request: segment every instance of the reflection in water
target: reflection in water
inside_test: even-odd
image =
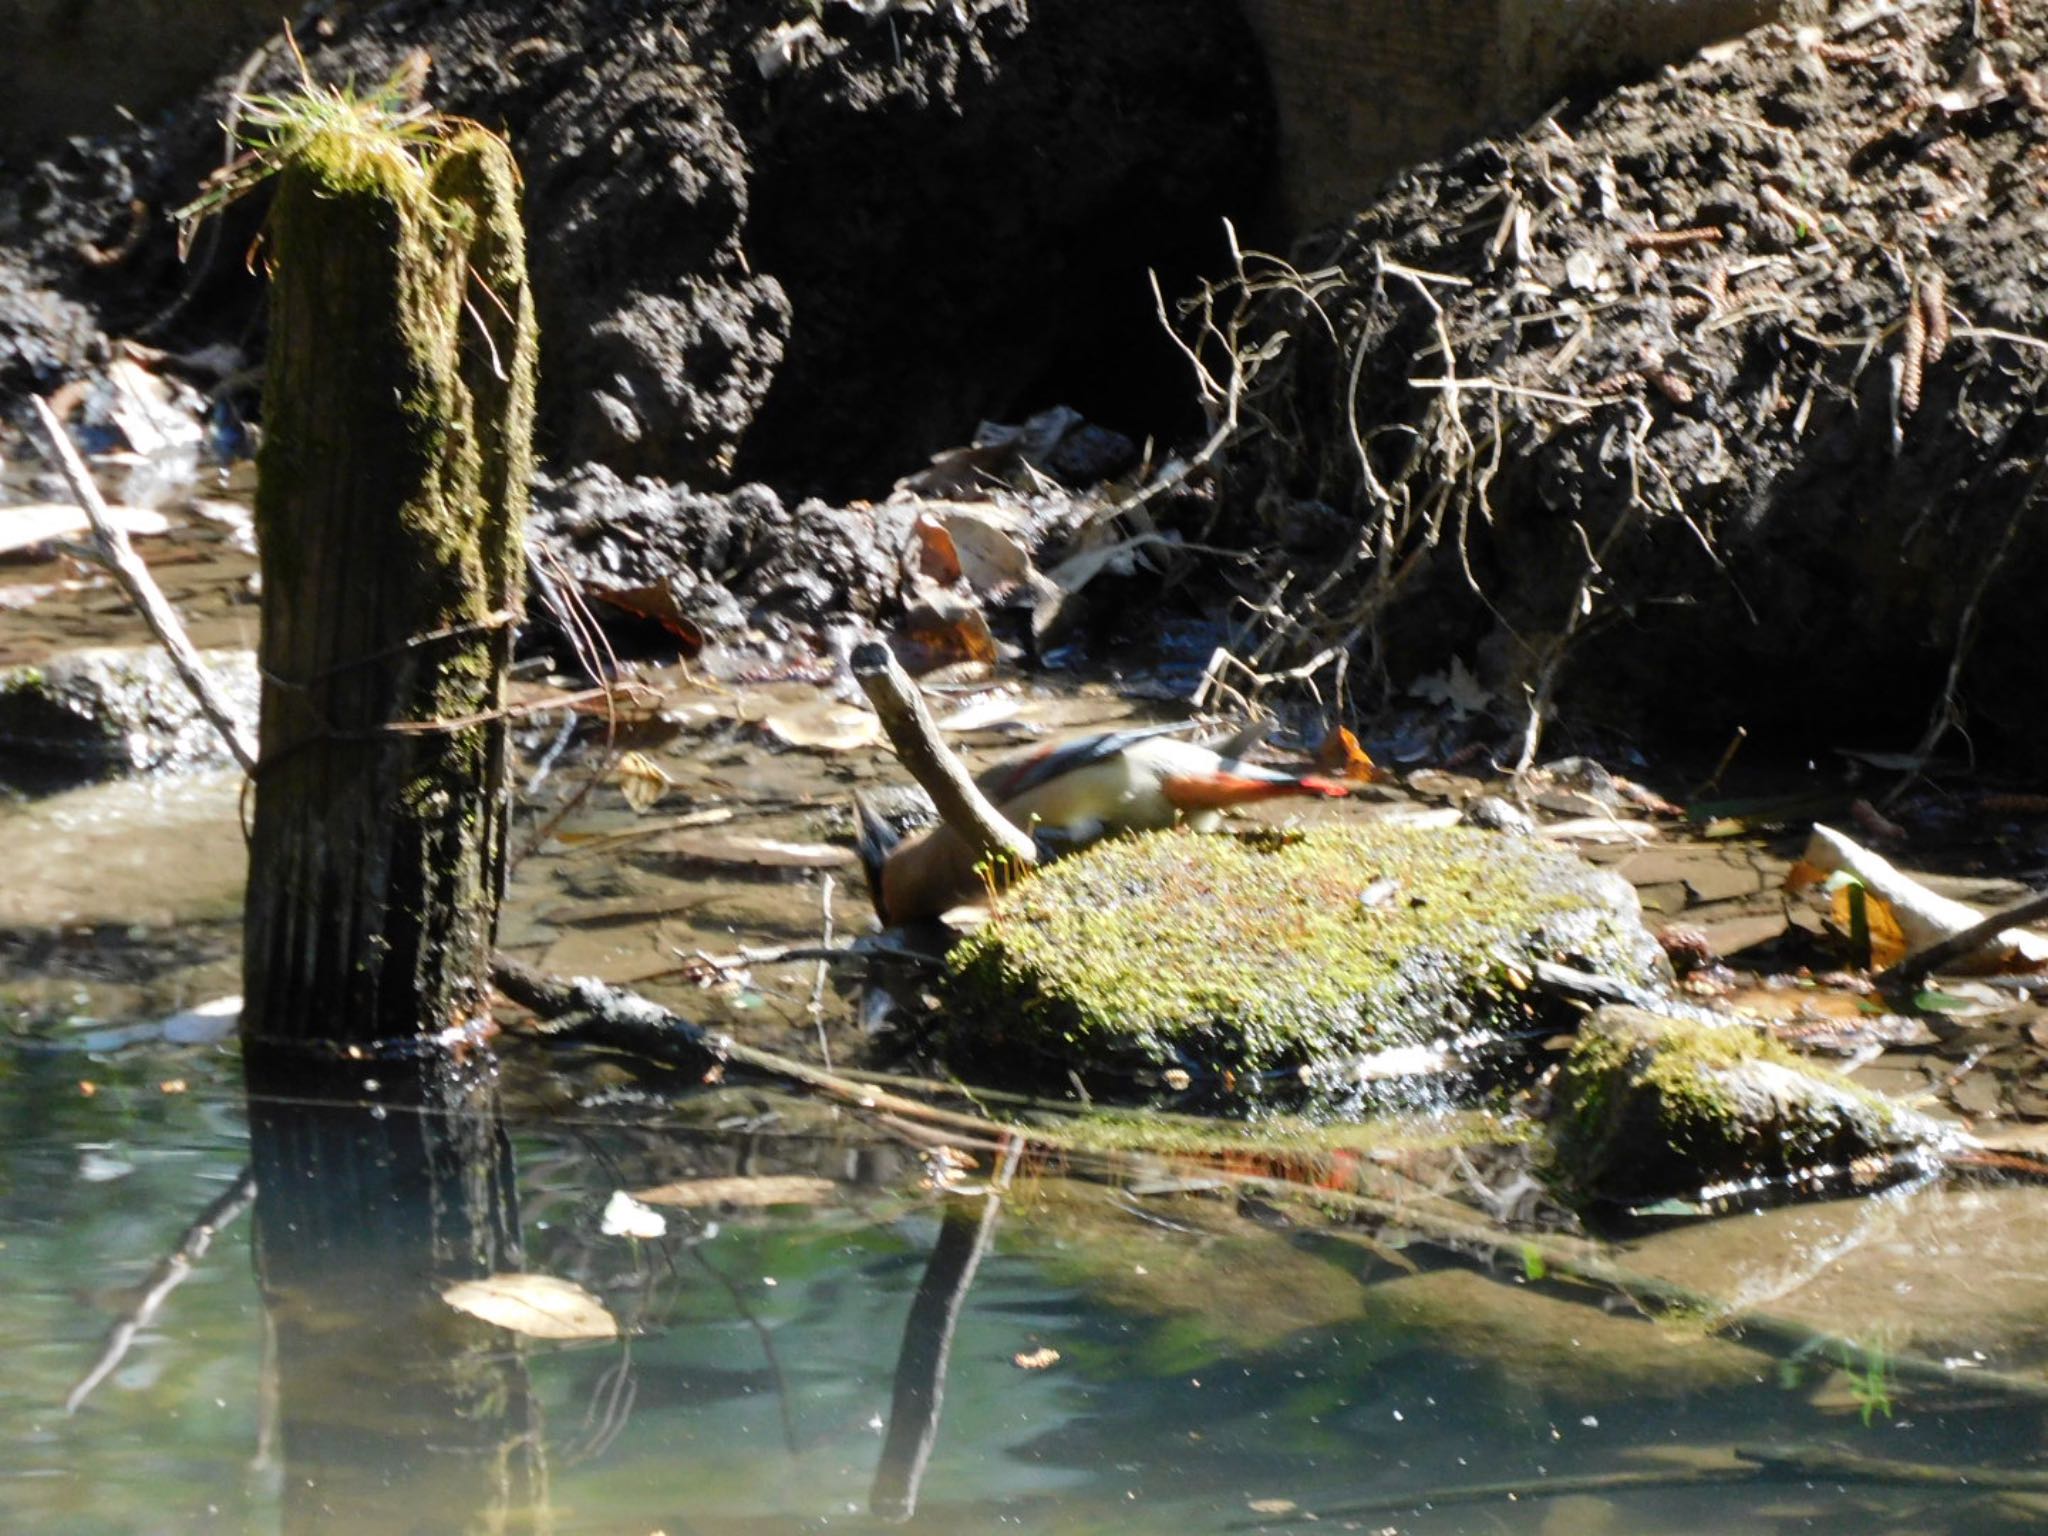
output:
[[[896,1368],[888,1429],[869,1499],[870,1511],[886,1520],[905,1521],[915,1514],[919,1488],[937,1439],[948,1361],[961,1311],[995,1227],[1002,1197],[1022,1145],[1012,1140],[1002,1154],[996,1177],[978,1195],[948,1197],[939,1235],[911,1307]]]
[[[257,1184],[255,1239],[257,1273],[275,1342],[274,1365],[283,1459],[283,1528],[287,1533],[439,1530],[459,1511],[469,1528],[545,1527],[545,1464],[525,1353],[496,1328],[456,1312],[439,1298],[449,1284],[522,1267],[514,1171],[491,1072],[445,1062],[381,1063],[331,1087],[333,1101],[311,1102],[250,1092],[251,1164]]]
[[[1782,1312],[1815,1307],[1841,1330],[1973,1360],[1950,1389],[1754,1347],[1763,1341],[1646,1322],[1620,1301],[1402,1235],[1299,1220],[1220,1182],[1120,1177],[1113,1168],[1023,1166],[1000,1211],[925,1187],[920,1152],[865,1118],[734,1084],[656,1101],[622,1092],[513,1123],[520,1193],[486,1082],[363,1091],[382,1111],[256,1098],[252,1140],[225,1088],[233,1057],[185,1052],[107,1064],[22,1055],[0,1077],[0,1437],[0,1530],[83,1536],[552,1530],[563,1536],[728,1536],[877,1529],[915,1502],[914,1530],[1085,1535],[1395,1527],[1405,1536],[1547,1532],[1980,1533],[2037,1529],[2048,1504],[2038,1471],[2047,1413],[2004,1386],[2048,1357],[2038,1190],[1933,1189],[1896,1198],[1896,1230],[1851,1203],[1675,1228],[1634,1245],[1633,1266],[1688,1274],[1722,1294],[1785,1278],[1788,1251],[1835,1253],[1830,1272],[1773,1303]],[[437,1301],[449,1281],[512,1268],[573,1280],[602,1299],[626,1337],[526,1347]],[[216,1240],[73,1417],[60,1404],[214,1198],[249,1160],[268,1178],[257,1220]],[[680,1186],[724,1189],[711,1204],[664,1205],[664,1237],[606,1234],[601,1215],[614,1191]],[[262,1307],[238,1236],[257,1227]],[[278,1466],[250,1475],[271,1419]],[[1760,1446],[1793,1459],[1773,1470],[1736,1454]],[[750,1182],[791,1192],[756,1201],[731,1189]],[[276,1323],[274,1361],[263,1364],[264,1316]]]

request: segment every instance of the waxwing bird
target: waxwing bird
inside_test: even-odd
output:
[[[1033,835],[1047,857],[1071,852],[1111,834],[1165,828],[1182,821],[1210,830],[1226,808],[1284,796],[1345,796],[1351,787],[1335,779],[1266,768],[1165,734],[1169,727],[1098,734],[1037,749],[999,761],[976,779],[982,791],[1013,824]],[[858,797],[859,849],[877,911],[888,925],[936,917],[982,891],[977,854],[960,835],[941,824],[902,839]]]

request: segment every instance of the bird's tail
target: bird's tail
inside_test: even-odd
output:
[[[1200,775],[1168,776],[1162,786],[1169,801],[1182,812],[1213,811],[1287,795],[1341,797],[1350,794],[1352,788],[1343,782],[1315,775],[1295,775],[1241,763],[1225,763],[1219,771]]]
[[[856,848],[866,879],[871,899],[877,912],[886,922],[888,915],[884,907],[882,875],[884,865],[889,855],[902,840],[895,828],[857,790],[853,794],[857,825]]]

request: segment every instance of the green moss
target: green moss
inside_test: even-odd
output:
[[[1059,863],[1002,893],[991,922],[958,945],[949,961],[946,998],[972,1036],[1017,1045],[1087,1069],[1283,1072],[1472,1029],[1497,1029],[1523,1016],[1519,977],[1535,957],[1559,958],[1641,982],[1655,977],[1660,961],[1629,900],[1572,855],[1544,845],[1462,829],[1428,830],[1369,825],[1290,838],[1241,839],[1168,832],[1116,841]]]
[[[1535,1133],[1527,1120],[1505,1118],[1482,1109],[1329,1123],[1277,1115],[1250,1121],[1096,1107],[1064,1117],[1050,1125],[1042,1118],[1020,1128],[1055,1134],[1062,1149],[1087,1154],[1134,1152],[1171,1157],[1269,1157],[1279,1166],[1295,1159],[1314,1159],[1330,1153],[1411,1153],[1509,1145],[1529,1139]]]
[[[1582,1028],[1555,1086],[1550,1127],[1554,1166],[1574,1194],[1631,1203],[1695,1193],[1705,1187],[1808,1175],[1880,1152],[1934,1145],[1946,1134],[1936,1123],[1805,1060],[1760,1031],[1734,1021],[1724,1024],[1665,1019],[1628,1009],[1605,1008]]]

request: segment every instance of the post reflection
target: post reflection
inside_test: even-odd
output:
[[[285,1533],[545,1530],[545,1462],[525,1356],[506,1333],[448,1308],[439,1295],[451,1283],[520,1268],[521,1250],[514,1168],[489,1069],[443,1060],[337,1064],[310,1083],[305,1073],[277,1074],[248,1065],[251,1154],[256,1186],[254,1247],[258,1282],[276,1342],[273,1355]]]

